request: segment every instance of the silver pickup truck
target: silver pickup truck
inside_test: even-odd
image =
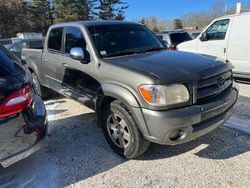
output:
[[[167,50],[163,43],[150,31],[144,26],[136,23],[113,21],[86,21],[78,22],[57,24],[50,27],[46,36],[43,50],[27,49],[23,50],[22,56],[27,62],[28,67],[33,76],[37,92],[43,97],[48,97],[50,89],[81,102],[96,111],[99,125],[102,129],[106,139],[115,152],[127,158],[135,158],[146,151],[151,142],[168,145],[175,145],[185,143],[203,135],[213,130],[224,123],[230,116],[238,97],[238,90],[234,83],[232,73],[233,65],[228,62],[224,62],[201,55],[197,55],[190,53]]]

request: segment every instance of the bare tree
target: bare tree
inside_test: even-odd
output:
[[[23,3],[21,0],[1,0],[0,3],[0,31],[2,31],[2,35],[6,37],[9,37],[13,36],[18,32],[26,32],[31,30],[31,26],[29,22],[29,15],[30,17],[29,9],[28,5]]]
[[[179,19],[175,19],[174,22],[174,29],[183,29],[183,25],[181,20]]]
[[[210,13],[210,15],[212,18],[216,18],[221,16],[225,14],[226,9],[226,5],[224,0],[217,0],[212,6]]]
[[[210,10],[206,12],[190,13],[184,14],[181,18],[184,28],[192,28],[195,30],[200,30],[207,26],[210,22],[216,18],[225,15],[225,8],[226,8],[225,4],[223,0],[217,0],[212,6]]]

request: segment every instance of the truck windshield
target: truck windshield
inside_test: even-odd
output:
[[[88,28],[93,39],[97,49],[101,57],[105,58],[106,57],[111,57],[128,55],[147,52],[152,51],[156,51],[166,49],[156,36],[152,33],[145,27],[141,25],[133,24],[112,24],[108,25],[104,25],[90,26]]]

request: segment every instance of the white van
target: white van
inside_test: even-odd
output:
[[[226,16],[219,18],[215,20],[195,39],[191,41],[185,42],[177,46],[177,49],[181,51],[185,51],[197,53],[204,54],[221,58],[234,64],[235,67],[234,72],[234,76],[241,78],[250,78],[250,13],[241,13],[243,14],[238,14]]]

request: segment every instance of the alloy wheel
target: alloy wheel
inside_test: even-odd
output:
[[[131,140],[131,135],[128,127],[125,121],[120,115],[113,113],[108,117],[107,122],[107,127],[109,135],[113,143],[120,148],[124,149],[125,148],[130,144]]]

